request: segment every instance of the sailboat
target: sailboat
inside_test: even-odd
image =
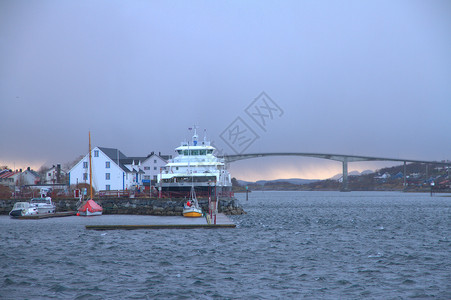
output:
[[[191,183],[190,197],[184,205],[183,214],[184,217],[202,217],[203,214],[201,209],[198,203],[194,188],[193,181],[193,174],[191,177],[192,182]],[[197,139],[196,126],[194,126],[193,146],[197,146]],[[190,168],[190,161],[188,161],[188,172],[192,172]],[[188,152],[189,150],[189,144],[188,146]]]
[[[190,197],[184,205],[183,214],[184,217],[202,217],[203,213],[202,214],[202,210],[199,205],[197,199],[194,189],[192,185],[190,193]]]
[[[102,215],[103,208],[93,200],[92,185],[92,161],[91,146],[91,142],[90,131],[89,133],[89,169],[90,175],[89,173],[90,183],[90,199],[86,201],[85,201],[79,206],[77,215],[82,216],[91,216]]]

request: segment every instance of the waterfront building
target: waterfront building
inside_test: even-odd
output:
[[[93,187],[96,191],[105,190],[125,190],[133,188],[140,185],[140,174],[139,166],[135,167],[128,167],[124,164],[128,164],[128,158],[119,150],[114,148],[96,147],[91,150],[92,162],[92,181]],[[89,152],[69,171],[69,183],[72,187],[82,183],[89,184]]]
[[[157,178],[160,173],[160,170],[165,167],[165,166],[172,157],[171,155],[162,155],[160,151],[157,155],[155,152],[151,152],[147,157],[143,159],[142,164],[143,169],[145,173],[143,179],[143,184],[146,188],[151,185],[154,186],[157,182],[158,178]]]
[[[13,187],[17,185],[19,185],[19,181],[21,172],[17,171],[7,170],[2,170],[0,174],[0,184],[11,187]]]
[[[44,182],[46,184],[57,184],[65,182],[63,179],[67,176],[65,175],[67,175],[65,171],[61,169],[61,165],[57,163],[57,165],[45,171]]]
[[[20,178],[19,181],[21,186],[28,185],[35,185],[39,183],[40,183],[41,179],[40,175],[29,167],[24,171],[20,174]]]
[[[92,177],[93,187],[96,191],[109,190],[141,190],[145,186],[149,186],[150,178],[154,178],[156,169],[159,172],[160,167],[164,166],[167,162],[161,154],[157,156],[152,152],[148,157],[128,157],[119,150],[114,148],[96,147],[92,150]],[[87,154],[69,171],[69,183],[72,186],[82,183],[89,184],[89,154]]]

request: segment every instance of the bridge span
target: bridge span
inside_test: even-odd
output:
[[[347,155],[336,154],[314,153],[290,152],[278,152],[274,153],[261,153],[239,154],[219,156],[219,157],[224,158],[225,162],[230,163],[241,160],[255,158],[273,156],[296,156],[309,157],[332,160],[342,162],[343,170],[342,174],[343,178],[341,191],[349,191],[348,184],[348,163],[352,162],[371,161],[398,161],[404,163],[404,170],[403,174],[404,178],[404,187],[406,184],[406,166],[407,162],[412,163],[432,164],[447,165],[451,165],[451,162],[446,163],[442,162],[429,161],[423,160],[417,160],[396,158],[376,157],[369,156]]]

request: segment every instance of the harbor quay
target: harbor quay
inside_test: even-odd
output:
[[[167,198],[163,199],[153,198],[103,198],[95,201],[103,207],[103,214],[118,214],[141,215],[170,216],[181,216],[186,199],[182,198]],[[246,213],[236,198],[232,197],[218,198],[218,212],[227,215],[238,215]],[[78,199],[53,199],[57,212],[76,211],[79,204]],[[24,199],[0,199],[0,215],[7,215],[11,210],[16,202],[24,201]],[[209,202],[208,198],[199,198],[198,201],[202,209],[206,214],[209,210],[208,208]]]

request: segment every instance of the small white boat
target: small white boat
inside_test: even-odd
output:
[[[190,198],[184,205],[183,214],[184,217],[202,217],[203,213],[202,214],[202,210],[199,205],[194,191],[194,190],[193,186],[191,189]]]
[[[30,201],[30,207],[35,207],[37,210],[38,214],[51,214],[55,213],[56,207],[53,203],[50,197],[47,197],[43,198],[32,198]]]
[[[30,216],[39,214],[38,213],[38,208],[35,206],[31,206],[29,202],[16,202],[13,207],[9,214],[12,218],[13,217]]]

